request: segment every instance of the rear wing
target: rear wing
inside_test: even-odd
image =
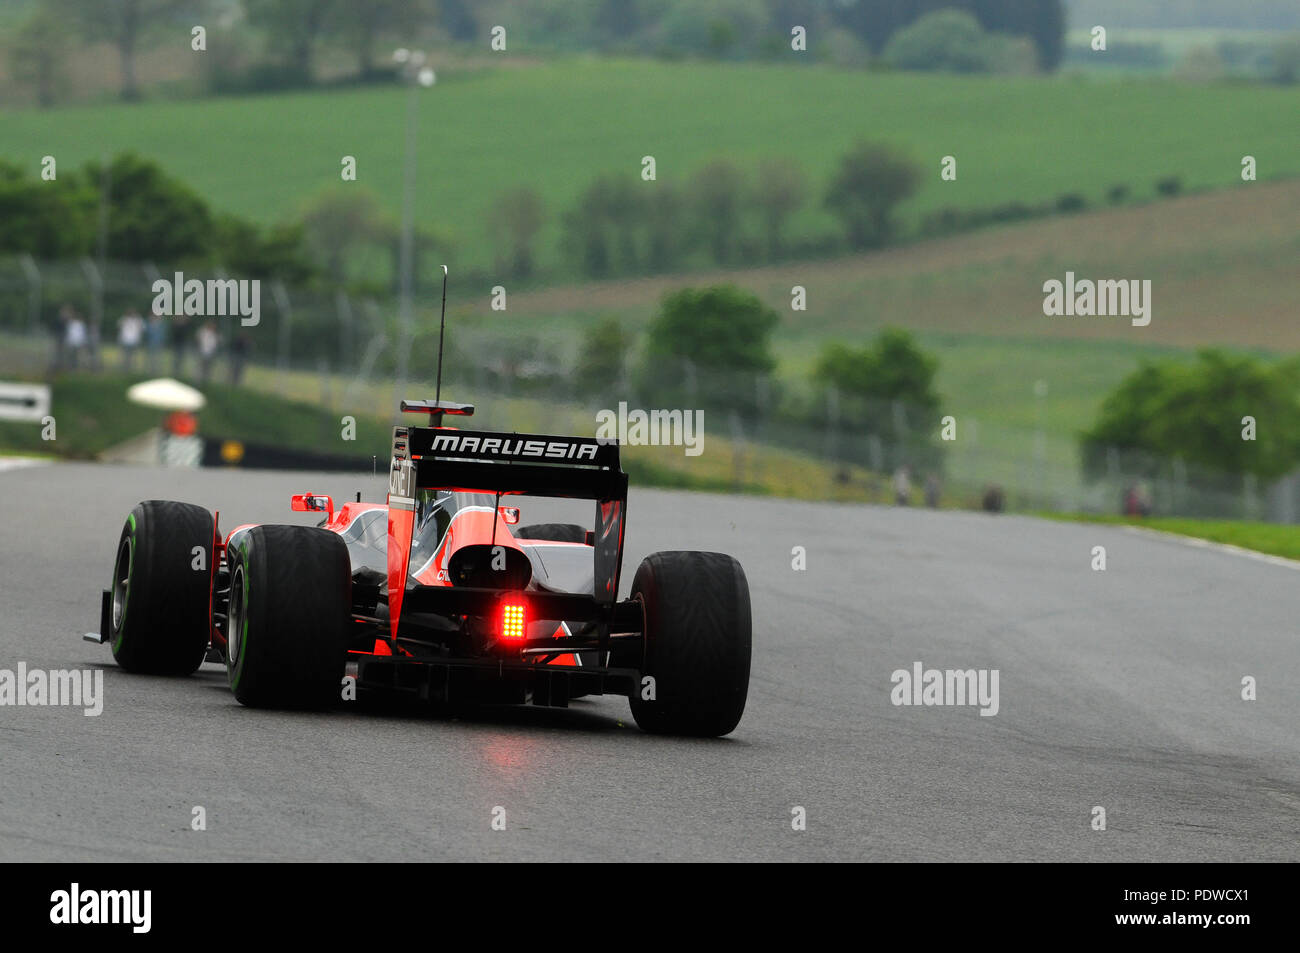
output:
[[[420,488],[595,500],[594,565],[597,603],[609,606],[616,600],[621,569],[628,477],[621,469],[618,444],[592,438],[401,426],[394,428],[389,500],[409,501]]]

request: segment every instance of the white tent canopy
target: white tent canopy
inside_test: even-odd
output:
[[[131,402],[142,405],[172,411],[196,412],[206,405],[206,399],[201,392],[179,381],[169,378],[159,378],[138,383],[128,388],[127,397]]]

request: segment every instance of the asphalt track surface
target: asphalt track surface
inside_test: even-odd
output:
[[[454,718],[441,713],[279,713],[239,707],[216,664],[185,680],[130,676],[115,668],[108,650],[79,639],[95,627],[122,520],[140,498],[175,498],[219,508],[227,530],[238,521],[310,522],[288,511],[288,493],[307,490],[382,500],[382,482],[372,477],[169,471],[60,465],[0,473],[0,669],[103,667],[106,700],[99,718],[68,708],[0,707],[0,860],[823,860],[1295,861],[1300,852],[1300,570],[1126,530],[1008,517],[634,490],[630,501],[625,586],[642,555],[661,549],[713,549],[737,555],[748,573],[754,606],[754,661],[748,708],[736,733],[722,740],[684,740],[641,733],[622,698],[580,700],[569,709],[502,708]],[[990,718],[971,708],[891,705],[891,673],[920,661],[927,667],[998,669],[1000,710]],[[1241,700],[1241,678],[1258,679],[1258,701]],[[1107,548],[1107,571],[1089,568],[1095,544]],[[807,547],[807,571],[791,569],[793,546]],[[190,829],[195,805],[206,810],[207,831]],[[1090,829],[1095,806],[1106,808],[1107,830]],[[491,830],[493,808],[506,808],[506,831]],[[791,829],[795,806],[806,809],[807,830]]]

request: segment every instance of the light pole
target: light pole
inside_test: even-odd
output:
[[[426,55],[422,52],[400,48],[394,52],[394,59],[402,68],[402,74],[408,85],[403,201],[399,254],[399,312],[400,340],[397,356],[397,375],[393,407],[399,407],[405,391],[408,372],[408,361],[413,335],[412,299],[414,256],[414,209],[416,182],[416,165],[417,95],[420,88],[432,87],[437,79],[433,69],[424,65]]]

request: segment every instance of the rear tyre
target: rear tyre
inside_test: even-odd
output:
[[[522,527],[514,532],[515,538],[581,543],[586,543],[587,531],[584,527],[574,524],[549,524],[535,524]]]
[[[341,697],[352,605],[350,561],[346,545],[338,534],[314,527],[271,525],[253,527],[227,555],[231,576],[227,661],[230,687],[239,703],[252,707],[299,708],[327,708]]]
[[[211,558],[215,528],[212,514],[201,506],[169,501],[144,501],[131,511],[120,535],[113,575],[109,638],[115,660],[125,671],[150,674],[187,675],[194,672],[204,660],[210,637]]]
[[[645,619],[642,679],[630,699],[632,713],[639,727],[650,732],[703,736],[723,736],[734,730],[743,714],[748,690],[752,642],[750,601],[747,580],[739,563],[730,556],[715,552],[656,552],[642,561],[632,583],[632,596],[642,601]],[[653,699],[643,697],[650,692],[644,676],[653,677]]]

